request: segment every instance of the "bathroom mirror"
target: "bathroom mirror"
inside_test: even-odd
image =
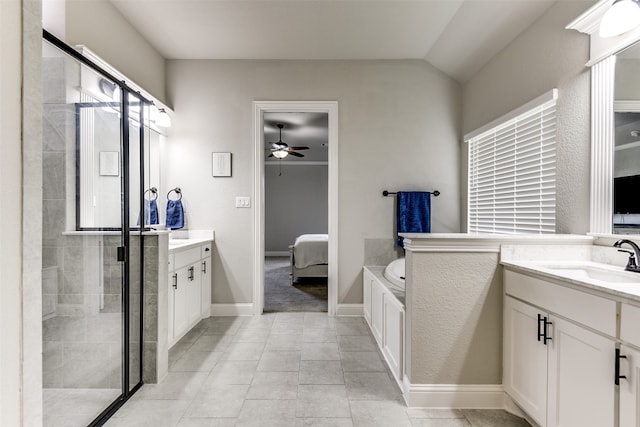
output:
[[[151,130],[149,122],[150,106],[135,94],[131,93],[125,97],[128,103],[128,125],[126,129],[122,128],[123,105],[114,93],[119,91],[112,82],[98,76],[91,70],[83,70],[81,80],[83,102],[75,103],[76,113],[76,230],[120,230],[123,223],[122,213],[128,206],[128,224],[131,229],[142,227],[141,220],[145,220],[144,226],[158,223],[157,219],[152,222],[150,215],[141,215],[142,196],[156,199],[160,191],[160,172],[159,135]],[[123,142],[125,138],[128,142],[128,149],[125,156]],[[144,190],[156,187],[156,195]],[[128,185],[126,193],[123,185]],[[125,198],[129,204],[124,204]]]
[[[640,42],[617,54],[615,64],[614,109],[613,198],[613,210],[612,230],[614,234],[640,234],[640,199],[638,195],[640,191]]]

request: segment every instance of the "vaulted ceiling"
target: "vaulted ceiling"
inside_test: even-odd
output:
[[[411,59],[425,60],[463,84],[495,55],[550,8],[558,0],[189,0],[110,0],[128,21],[167,59],[270,59],[299,60],[338,59],[342,60]],[[585,2],[585,9],[595,1],[573,0]]]

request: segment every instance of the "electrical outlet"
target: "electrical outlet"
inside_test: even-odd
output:
[[[235,204],[236,208],[250,208],[251,206],[251,202],[250,197],[242,197],[238,196],[237,195]]]

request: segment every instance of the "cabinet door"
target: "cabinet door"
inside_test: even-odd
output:
[[[402,385],[403,377],[404,332],[404,309],[395,298],[391,295],[386,294],[383,299],[384,314],[383,315],[385,321],[383,337],[383,346],[382,350],[392,372],[398,383]]]
[[[547,427],[603,427],[614,426],[614,407],[615,390],[614,379],[615,345],[614,341],[565,320],[555,317],[551,317],[552,340],[549,344],[548,410]]]
[[[177,286],[173,289],[174,317],[174,330],[173,339],[175,340],[181,337],[189,325],[188,302],[188,288],[189,284],[188,275],[188,267],[184,267],[174,271],[177,276],[176,282]]]
[[[371,328],[371,288],[373,279],[372,274],[367,270],[363,270],[363,310],[365,319]]]
[[[174,320],[175,316],[174,312],[175,308],[175,286],[177,286],[177,277],[173,271],[170,271],[168,278],[168,342],[170,347],[174,341]]]
[[[547,348],[542,341],[538,341],[538,314],[545,315],[538,309],[506,295],[504,303],[504,340],[503,347],[504,379],[503,379],[505,390],[514,401],[537,423],[541,426],[545,425],[547,413]]]
[[[383,302],[384,292],[382,287],[375,279],[371,283],[371,330],[379,346],[382,347],[382,338],[384,318],[383,317]]]
[[[620,373],[626,376],[626,379],[620,379],[620,394],[619,398],[620,402],[620,421],[619,425],[622,427],[640,427],[640,400],[640,351],[631,348],[631,347],[620,345],[620,354],[626,357],[620,360]]]
[[[202,270],[200,260],[196,263],[191,265],[187,268],[187,320],[187,327],[192,325],[201,318],[201,308],[202,278]]]
[[[210,317],[211,305],[212,281],[212,272],[211,255],[202,260],[201,265],[202,276],[201,277],[202,282],[201,305],[201,315],[204,317]]]

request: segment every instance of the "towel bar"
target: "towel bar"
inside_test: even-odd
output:
[[[390,192],[386,190],[385,189],[382,193],[382,195],[386,197],[387,196],[395,194],[397,194],[397,192]],[[436,197],[440,195],[440,192],[437,190],[435,190],[431,192],[432,195]]]

